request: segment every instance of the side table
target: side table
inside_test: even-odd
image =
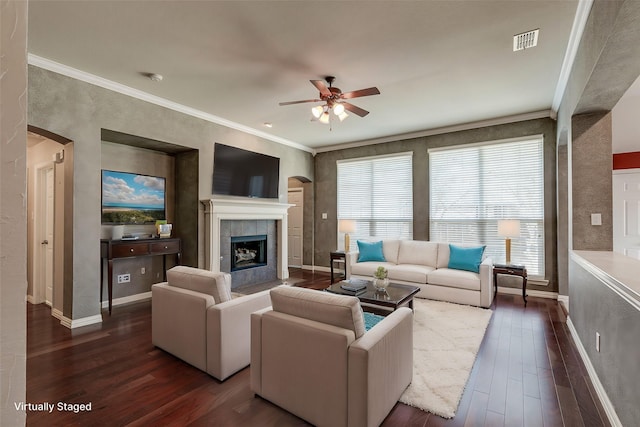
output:
[[[495,264],[493,268],[493,277],[495,290],[495,294],[497,294],[497,278],[498,274],[517,276],[522,278],[522,294],[525,306],[526,308],[527,302],[526,286],[527,284],[527,271],[525,265],[501,264]]]
[[[334,262],[343,263],[344,265],[344,270],[346,273],[346,255],[344,251],[330,251],[330,260],[331,280],[331,284],[335,283],[334,278]],[[346,275],[341,275],[338,277],[341,281],[344,276],[346,279]]]

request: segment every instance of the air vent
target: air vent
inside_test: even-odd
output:
[[[513,52],[518,51],[533,47],[537,45],[539,29],[534,30],[530,31],[524,33],[518,34],[513,37]]]

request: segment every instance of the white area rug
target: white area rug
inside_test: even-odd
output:
[[[413,379],[411,384],[400,398],[401,402],[446,418],[454,417],[486,329],[492,314],[492,310],[443,302],[414,298],[414,360]]]

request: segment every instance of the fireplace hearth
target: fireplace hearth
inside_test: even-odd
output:
[[[231,236],[231,272],[259,267],[267,265],[267,235],[257,235],[253,236]]]

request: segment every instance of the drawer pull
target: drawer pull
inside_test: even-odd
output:
[[[168,246],[164,246],[164,249],[168,249]]]
[[[133,253],[134,251],[134,249],[132,248],[130,248],[130,252]]]

